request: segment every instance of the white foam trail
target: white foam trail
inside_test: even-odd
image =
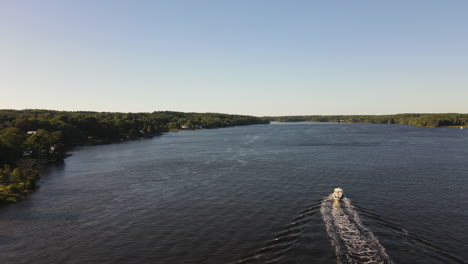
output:
[[[247,145],[252,143],[260,138],[260,135],[247,135],[247,141],[243,144]]]
[[[335,199],[331,195],[322,201],[321,209],[320,210],[332,245],[334,246],[338,264],[342,264],[346,263],[353,264],[371,264],[369,263],[389,264],[393,263],[385,251],[385,249],[379,242],[372,232],[363,225],[357,212],[351,202],[348,198],[343,198],[341,202]]]

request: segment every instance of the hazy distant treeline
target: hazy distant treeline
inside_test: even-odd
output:
[[[338,122],[361,123],[393,124],[404,124],[417,126],[430,127],[455,126],[468,126],[468,114],[447,113],[449,114],[406,114],[384,115],[318,115],[296,116],[288,116],[266,117],[265,119],[272,121],[285,122]]]
[[[251,116],[210,113],[159,112],[147,113],[121,113],[99,112],[76,112],[41,110],[0,110],[0,201],[16,201],[20,195],[33,187],[37,174],[34,168],[37,163],[64,159],[66,148],[80,145],[91,144],[107,143],[142,137],[150,137],[164,132],[185,129],[218,128],[232,126],[269,123],[267,120]]]

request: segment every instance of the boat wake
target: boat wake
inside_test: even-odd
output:
[[[338,264],[360,264],[369,263],[389,264],[393,262],[386,253],[385,249],[371,231],[363,225],[357,212],[349,199],[345,197],[341,200],[333,198],[333,193],[322,201],[320,212],[325,223],[327,232],[330,238],[332,246],[334,246]]]
[[[284,263],[284,257],[291,251],[292,251],[300,245],[299,241],[304,237],[304,229],[311,221],[313,216],[319,212],[320,206],[320,200],[317,203],[304,210],[287,225],[281,230],[275,234],[273,238],[262,247],[235,263],[238,264],[249,264],[260,263],[264,264],[269,263]]]
[[[398,223],[392,221],[357,203],[351,203],[350,199],[342,195],[342,189],[337,188],[340,195],[331,194],[322,200],[317,200],[293,217],[290,222],[272,234],[271,239],[261,244],[249,254],[244,256],[233,264],[302,263],[306,258],[314,260],[314,263],[327,263],[334,258],[328,247],[326,251],[321,248],[326,245],[327,238],[323,231],[323,227],[319,224],[321,217],[325,224],[328,237],[335,251],[336,259],[338,264],[393,264],[385,249],[374,234],[362,223],[360,216],[361,215],[378,227],[381,237],[385,237],[386,241],[395,241],[391,246],[392,250],[411,255],[412,263],[468,263],[445,249],[407,230]],[[401,260],[395,259],[396,263]]]

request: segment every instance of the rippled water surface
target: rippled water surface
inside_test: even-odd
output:
[[[220,129],[178,132],[151,139],[109,145],[78,148],[64,163],[43,169],[41,186],[20,203],[0,207],[0,249],[1,263],[290,263],[465,263],[468,258],[468,129],[444,128],[422,128],[398,125],[303,123],[284,123]],[[328,198],[334,187],[343,187],[346,199],[338,201]]]

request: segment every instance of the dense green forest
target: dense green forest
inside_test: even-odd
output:
[[[326,122],[359,123],[395,124],[402,124],[427,127],[458,126],[468,126],[468,114],[447,113],[449,114],[406,114],[384,115],[318,115],[296,116],[287,116],[265,117],[266,120],[281,122]]]
[[[66,156],[66,150],[73,146],[119,142],[124,140],[155,136],[165,132],[186,129],[219,128],[224,127],[268,123],[270,121],[251,116],[210,113],[191,113],[175,112],[129,113],[93,112],[75,112],[44,110],[0,110],[0,202],[13,202],[19,199],[23,193],[27,192],[33,188],[38,176],[36,168],[37,164],[61,160]]]

